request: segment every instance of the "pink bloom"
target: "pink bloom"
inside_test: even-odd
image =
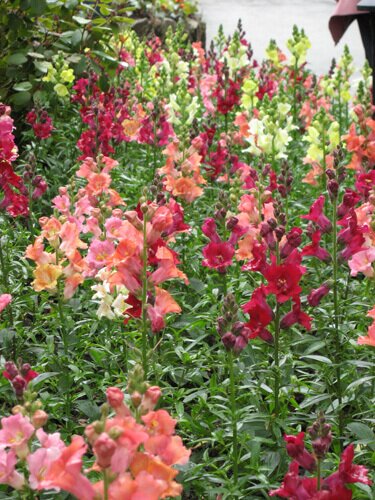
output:
[[[155,407],[161,395],[161,389],[157,386],[152,386],[147,389],[142,398],[141,407],[141,408],[143,412],[147,412],[152,411]]]
[[[36,435],[42,446],[42,447],[47,448],[57,448],[61,450],[66,447],[64,443],[61,439],[60,437],[60,433],[58,432],[51,434],[46,433],[43,429],[39,429],[36,431]]]
[[[372,264],[375,260],[375,247],[371,247],[358,252],[354,254],[348,263],[351,270],[351,276],[356,276],[359,272],[363,273],[367,277],[374,277],[374,269]]]
[[[29,451],[28,446],[28,442],[34,432],[34,428],[30,422],[29,418],[18,413],[7,417],[3,417],[1,420],[2,428],[0,431],[0,450],[9,447],[15,450],[16,454],[21,458],[26,457]]]
[[[9,294],[1,294],[0,297],[0,312],[4,310],[9,304],[12,300],[12,296]]]
[[[116,430],[117,437],[116,442],[117,447],[111,459],[111,470],[116,473],[121,473],[127,470],[133,458],[133,457],[140,445],[145,443],[149,439],[149,435],[145,430],[143,426],[137,423],[134,418],[130,417],[122,418],[117,416],[106,421],[105,431],[110,436],[112,429]]]
[[[172,418],[166,410],[151,411],[146,415],[142,417],[142,421],[146,424],[146,429],[153,435],[156,434],[160,434],[171,435],[175,432],[176,420]]]
[[[112,242],[106,240],[104,241],[98,240],[94,240],[91,244],[88,251],[87,257],[87,261],[90,266],[99,269],[105,266],[110,258],[113,254],[115,252],[115,248]]]
[[[127,473],[121,474],[110,484],[109,491],[109,499],[114,500],[159,500],[168,489],[168,484],[165,480],[156,478],[155,476],[145,471],[140,471],[134,480],[131,475]],[[102,488],[100,488],[99,493],[101,493]],[[102,487],[102,482],[100,486]]]
[[[14,450],[12,450],[7,453],[4,449],[0,449],[0,484],[5,484],[10,486],[13,488],[18,490],[22,488],[24,484],[24,476],[15,470],[15,466],[17,462],[16,454]]]
[[[82,457],[86,451],[87,447],[81,436],[74,436],[70,445],[63,450],[58,458],[51,463],[47,473],[43,480],[38,485],[38,490],[47,489],[62,489],[70,493],[75,496],[80,500],[93,500],[95,496],[95,492],[93,487],[89,480],[81,473],[82,463]]]
[[[93,447],[93,451],[96,457],[96,464],[103,469],[108,468],[111,464],[112,457],[116,450],[116,442],[108,436],[106,432],[100,434],[100,436],[96,439]]]
[[[374,321],[370,327],[369,327],[367,336],[360,336],[356,342],[360,345],[369,345],[375,347],[375,319]]]
[[[177,465],[175,464],[183,465],[187,463],[191,454],[191,450],[186,449],[183,445],[181,438],[178,436],[171,436],[163,434],[159,434],[149,438],[144,445],[146,451],[160,457],[165,464],[170,465]]]
[[[70,205],[70,201],[69,197],[65,194],[63,195],[59,195],[52,199],[52,203],[55,208],[62,214],[65,215],[69,214]]]
[[[32,489],[38,489],[41,483],[45,478],[49,471],[52,462],[56,460],[61,454],[61,450],[57,447],[53,447],[49,448],[40,448],[38,449],[27,457],[27,462],[29,469],[30,473],[29,482]]]
[[[129,408],[125,405],[124,400],[124,394],[119,388],[115,387],[109,387],[106,391],[107,401],[110,406],[114,409],[117,415],[122,417],[126,417],[131,415]]]
[[[147,313],[149,318],[151,322],[152,331],[155,332],[160,331],[165,325],[164,317],[170,313],[181,313],[181,308],[177,303],[167,291],[158,287],[155,287],[155,292],[156,294],[154,306],[148,305],[147,309]]]

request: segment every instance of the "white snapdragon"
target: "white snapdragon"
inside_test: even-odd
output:
[[[93,296],[94,301],[96,298],[99,302],[99,307],[97,311],[97,315],[99,319],[105,317],[111,320],[115,319],[117,317],[121,317],[123,314],[130,306],[126,301],[128,297],[128,290],[123,286],[116,286],[114,295],[110,290],[110,285],[108,281],[104,281],[93,286],[90,288],[96,292]]]

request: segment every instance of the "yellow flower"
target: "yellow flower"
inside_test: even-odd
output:
[[[57,286],[57,279],[61,276],[62,272],[61,266],[52,264],[42,264],[37,266],[33,273],[35,279],[32,284],[35,291],[40,292],[38,291],[45,290],[54,291]]]
[[[72,83],[74,80],[74,73],[72,69],[70,67],[69,69],[65,69],[61,72],[60,76],[62,80],[68,83]]]
[[[69,93],[68,88],[63,84],[59,83],[54,86],[54,90],[59,97],[64,97],[68,95]]]

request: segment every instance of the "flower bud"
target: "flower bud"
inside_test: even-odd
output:
[[[5,369],[8,373],[11,380],[18,375],[18,371],[17,367],[14,362],[10,361],[7,361],[5,364]]]
[[[115,387],[108,387],[106,391],[107,400],[109,405],[114,409],[122,405],[124,399],[124,395],[122,391],[119,388]]]
[[[228,230],[232,231],[237,225],[238,223],[239,222],[237,217],[231,217],[227,222],[226,226]]]
[[[96,459],[97,464],[103,469],[108,468],[111,464],[111,460],[116,450],[116,444],[114,440],[110,438],[107,433],[102,433],[96,440],[94,444],[93,449]]]
[[[137,391],[136,391],[132,393],[131,398],[132,403],[134,407],[134,408],[138,408],[142,401],[142,395]]]
[[[333,180],[329,180],[328,185],[328,191],[331,198],[332,199],[338,198],[337,197],[337,195],[339,190],[339,186],[338,182],[334,179]]]
[[[151,411],[155,408],[162,393],[161,394],[161,389],[157,386],[150,386],[146,391],[143,396],[142,401],[142,406],[141,404],[142,411]]]
[[[234,336],[232,332],[228,332],[224,334],[222,338],[222,341],[224,345],[227,350],[232,350],[234,346],[236,341],[236,337]]]
[[[46,423],[48,419],[48,414],[44,411],[39,409],[39,410],[34,411],[36,412],[32,415],[31,421],[33,425],[36,429],[43,427]]]
[[[238,355],[239,354],[245,349],[248,343],[248,339],[241,335],[238,335],[235,341],[233,348],[233,352]]]
[[[22,397],[23,394],[27,384],[25,380],[22,376],[18,375],[12,379],[12,385],[16,394],[17,397]]]
[[[326,283],[324,283],[318,288],[311,291],[307,298],[308,302],[311,307],[315,307],[318,306],[323,297],[328,294],[330,290],[330,286]]]

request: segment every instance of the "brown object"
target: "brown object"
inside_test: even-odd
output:
[[[364,15],[369,13],[365,11],[360,11],[356,8],[360,0],[336,0],[337,4],[335,9],[329,21],[329,28],[331,32],[333,38],[336,44],[338,43],[352,22],[357,18]]]

